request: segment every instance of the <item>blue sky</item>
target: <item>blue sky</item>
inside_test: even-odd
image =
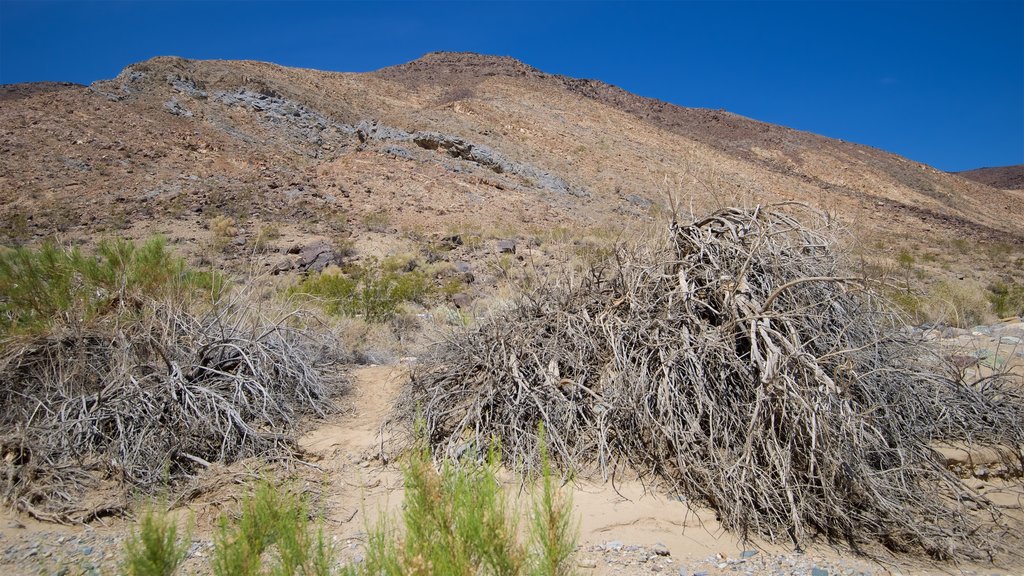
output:
[[[637,93],[686,106],[722,108],[750,117],[882,148],[946,170],[1024,163],[1024,0],[1005,2],[757,2],[499,3],[420,2],[404,3],[132,1],[62,2],[0,0],[0,83],[43,80],[92,81],[113,76],[127,64],[167,53],[192,58],[257,59],[286,65],[337,71],[365,71],[410,60],[432,50],[462,50],[513,56],[544,71],[603,80]]]

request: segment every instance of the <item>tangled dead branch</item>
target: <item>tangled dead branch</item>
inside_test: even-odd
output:
[[[716,508],[723,525],[745,537],[755,534],[800,546],[819,535],[858,548],[878,542],[895,551],[922,551],[944,560],[999,552],[1006,536],[996,508],[948,472],[929,444],[936,440],[983,442],[1007,447],[1019,466],[1024,438],[1024,393],[997,377],[973,384],[952,379],[924,346],[908,337],[896,314],[845,270],[828,235],[806,226],[780,206],[750,210],[726,209],[685,226],[673,225],[667,242],[633,250],[620,249],[614,262],[582,279],[543,286],[522,296],[516,307],[442,346],[436,362],[415,373],[406,409],[424,414],[427,435],[439,454],[455,455],[498,439],[507,463],[536,464],[536,427],[544,421],[552,453],[567,467],[581,469],[596,464],[606,476],[617,462],[660,475],[683,494]]]
[[[293,432],[300,414],[324,415],[332,409],[330,398],[345,382],[335,373],[340,347],[327,333],[311,334],[300,329],[292,316],[269,317],[246,301],[244,294],[199,316],[179,305],[151,301],[133,316],[118,315],[82,328],[56,326],[45,333],[6,342],[0,362],[0,487],[6,503],[44,519],[68,522],[88,520],[79,503],[87,489],[107,479],[127,488],[145,488],[193,475],[198,468],[253,456],[285,456],[295,454]]]

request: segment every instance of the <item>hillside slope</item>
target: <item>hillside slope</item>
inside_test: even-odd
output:
[[[637,96],[605,83],[546,74],[510,58],[458,53],[432,53],[412,62],[364,74],[320,72],[249,61],[194,61],[165,56],[129,66],[116,78],[86,87],[68,84],[8,86],[0,96],[0,215],[8,242],[31,242],[52,234],[81,238],[97,232],[164,233],[188,247],[201,241],[210,218],[224,214],[238,219],[243,237],[269,221],[309,234],[331,235],[368,220],[382,234],[441,233],[474,228],[520,237],[557,228],[628,230],[665,216],[673,205],[684,211],[785,200],[805,201],[835,215],[877,253],[895,254],[901,249],[943,258],[940,275],[1020,276],[1015,260],[1024,254],[1024,191],[997,189],[878,150],[765,123],[721,111],[685,108]]]

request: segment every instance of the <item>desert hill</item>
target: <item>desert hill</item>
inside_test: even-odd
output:
[[[363,74],[323,72],[249,61],[195,61],[163,56],[126,67],[116,78],[87,87],[53,83],[4,87],[0,102],[0,219],[8,242],[25,243],[55,234],[78,239],[98,232],[163,233],[189,247],[203,240],[208,219],[225,214],[239,221],[242,238],[269,221],[300,234],[329,235],[346,228],[365,241],[362,231],[398,235],[484,230],[495,236],[527,236],[562,227],[617,231],[667,216],[672,204],[684,211],[785,200],[805,201],[833,214],[876,254],[894,254],[904,249],[934,262],[937,275],[1020,275],[1013,261],[1024,252],[1024,191],[998,189],[879,150],[760,122],[722,111],[682,107],[638,96],[601,82],[550,75],[510,58],[461,53],[432,53],[409,63]]]
[[[1024,189],[1024,165],[1012,165],[1014,166],[989,167],[959,172],[957,174],[961,177],[976,181],[995,188],[1010,190],[1019,190]]]

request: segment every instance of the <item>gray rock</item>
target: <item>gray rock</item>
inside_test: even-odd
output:
[[[829,572],[827,570],[817,567],[813,567],[811,571],[811,576],[829,576]]]
[[[651,551],[658,556],[670,556],[670,550],[664,544],[658,543],[651,548]]]
[[[304,271],[319,272],[324,270],[328,265],[332,264],[341,265],[342,259],[331,247],[324,243],[317,243],[303,247],[299,254],[299,259],[296,267]]]
[[[651,207],[653,203],[652,201],[642,196],[635,194],[631,194],[624,197],[627,201],[643,209],[647,209]]]
[[[501,254],[516,254],[516,243],[512,240],[499,240],[496,245],[496,250]]]
[[[298,102],[242,87],[230,92],[220,91],[214,93],[211,100],[229,106],[239,106],[246,107],[261,113],[263,120],[283,129],[284,133],[293,140],[303,141],[317,147],[308,153],[316,158],[321,154],[320,147],[330,142],[340,144],[348,140],[350,135],[356,133],[356,129],[346,124],[338,123]],[[225,125],[224,130],[231,128]]]
[[[740,558],[744,559],[748,559],[758,555],[759,552],[755,550],[745,550],[740,553]]]
[[[467,309],[471,307],[473,301],[473,297],[466,293],[457,293],[452,298],[452,302],[456,308],[462,310]]]
[[[1002,336],[999,341],[1003,344],[1019,345],[1024,343],[1024,341],[1020,338],[1012,336]]]
[[[193,80],[174,75],[168,75],[167,80],[176,90],[193,98],[204,99],[207,97],[207,92],[201,89],[195,84]]]
[[[536,186],[546,190],[578,196],[589,196],[586,191],[572,187],[562,179],[538,168],[525,164],[513,162],[487,146],[472,143],[460,137],[434,132],[416,132],[410,137],[414,143],[424,149],[445,151],[449,156],[474,163],[500,174],[506,173],[521,176],[533,181]]]
[[[184,117],[193,117],[193,113],[178,102],[176,98],[173,97],[164,103],[164,108],[173,115]]]
[[[415,158],[411,152],[406,148],[398,146],[387,146],[381,150],[387,154],[397,157],[410,160],[414,160]]]
[[[353,132],[363,143],[369,140],[379,140],[408,141],[412,139],[412,135],[402,130],[383,125],[375,120],[368,121],[364,120],[354,127]]]
[[[610,550],[617,551],[622,549],[624,545],[621,541],[614,540],[607,542],[604,546],[604,550]]]

